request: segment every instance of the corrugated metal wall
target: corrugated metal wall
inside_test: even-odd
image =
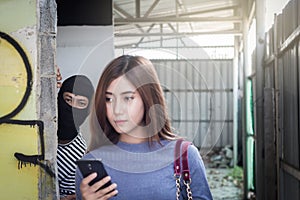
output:
[[[193,141],[196,146],[207,149],[215,147],[223,147],[226,145],[233,145],[233,59],[226,59],[224,60],[152,60],[153,63],[157,70],[159,78],[163,86],[173,127],[176,129],[179,135],[184,136]]]
[[[266,163],[271,162],[273,167],[277,166],[277,170],[275,175],[275,181],[264,184],[274,185],[274,188],[278,188],[277,193],[277,199],[281,199],[300,200],[300,160],[299,146],[300,142],[299,131],[299,113],[300,93],[299,88],[300,79],[299,61],[300,56],[299,51],[300,25],[300,3],[296,0],[291,0],[283,10],[281,14],[276,17],[274,25],[266,35],[266,39],[267,43],[265,57],[265,87],[275,89],[275,103],[274,107],[275,111],[274,115],[275,123],[275,127],[265,127],[265,135],[274,140],[264,140],[265,146],[272,146],[276,157],[276,163],[266,159]],[[268,128],[275,128],[274,138],[272,135]],[[272,96],[265,96],[265,101],[271,101]]]

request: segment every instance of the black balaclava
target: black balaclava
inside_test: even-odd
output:
[[[83,123],[89,114],[91,101],[94,93],[94,88],[90,80],[86,76],[82,75],[74,75],[65,80],[62,85],[59,91],[57,101],[58,99],[58,126],[57,135],[59,140],[71,140],[75,138],[78,134],[80,125]],[[75,108],[71,106],[64,100],[63,96],[64,92],[69,92],[78,95],[84,96],[89,99],[89,103],[87,108],[81,109]]]

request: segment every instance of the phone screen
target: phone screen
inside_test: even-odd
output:
[[[95,172],[97,173],[97,177],[90,182],[89,184],[90,186],[97,182],[108,175],[101,161],[99,160],[78,160],[76,162],[84,178],[85,177],[86,177],[92,173]],[[99,188],[99,190],[107,187],[112,184],[110,180],[109,182],[106,183],[106,184]]]

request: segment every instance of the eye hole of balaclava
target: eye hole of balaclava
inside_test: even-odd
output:
[[[63,98],[67,104],[69,104],[71,107],[79,109],[84,109],[88,107],[89,105],[89,99],[87,97],[75,94],[68,92],[64,92],[63,94]]]
[[[94,88],[90,80],[86,76],[80,75],[75,75],[65,80],[62,85],[58,94],[58,130],[57,132],[59,140],[70,140],[74,139],[77,135],[80,127],[85,120],[89,114],[90,103],[94,92]],[[70,103],[65,100],[64,95],[67,94],[71,95],[75,97],[81,96],[88,99],[87,106],[81,108],[77,106],[72,107]]]

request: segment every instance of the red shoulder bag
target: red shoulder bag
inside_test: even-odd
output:
[[[176,192],[176,199],[179,200],[180,196],[180,182],[182,177],[183,181],[183,182],[186,186],[186,191],[188,199],[188,200],[192,200],[192,192],[190,186],[191,180],[189,168],[188,163],[188,157],[187,153],[188,147],[191,143],[191,142],[183,140],[184,139],[180,139],[176,141],[174,157],[174,176],[175,178],[177,191]]]

